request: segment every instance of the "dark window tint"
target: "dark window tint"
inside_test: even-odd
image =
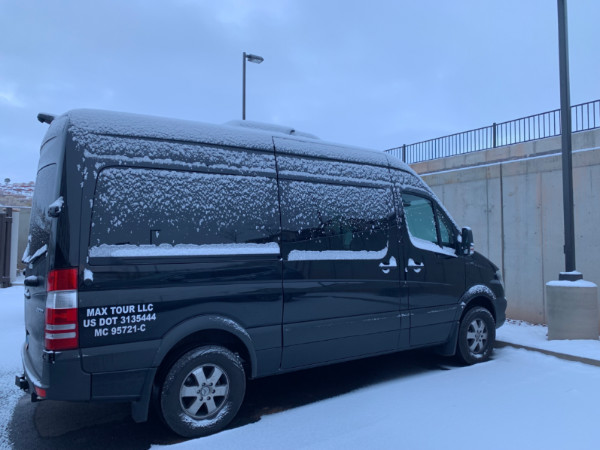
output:
[[[456,245],[456,240],[454,231],[454,227],[448,218],[440,209],[436,209],[436,214],[440,231],[441,245],[444,246],[454,248]]]
[[[51,164],[42,168],[37,175],[31,213],[29,242],[23,259],[27,261],[48,243],[52,224],[52,219],[48,217],[47,212],[48,206],[56,200],[57,192],[57,168],[56,164]]]
[[[393,208],[390,190],[383,188],[382,189],[284,180],[281,184],[282,190],[282,224],[284,241],[292,244],[291,249],[319,251],[331,250],[364,251],[376,251],[384,249],[388,243],[388,229],[393,216]]]
[[[91,246],[125,244],[142,245],[155,244],[198,244],[261,243],[278,242],[279,228],[279,218],[277,202],[277,188],[275,180],[270,178],[209,174],[168,170],[156,170],[136,168],[110,168],[100,172],[93,207],[91,238]]]
[[[406,221],[411,236],[434,243],[438,242],[432,201],[428,199],[403,192],[402,197]]]

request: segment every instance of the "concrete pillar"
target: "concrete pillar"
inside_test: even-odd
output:
[[[546,282],[546,316],[548,324],[548,340],[569,339],[588,339],[599,340],[599,324],[598,289],[596,284],[585,280],[570,281],[563,280]]]

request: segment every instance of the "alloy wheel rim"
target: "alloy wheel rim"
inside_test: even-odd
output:
[[[484,353],[487,347],[488,343],[488,332],[487,327],[485,323],[482,319],[477,318],[472,321],[469,325],[467,331],[467,344],[471,353],[478,355]]]
[[[215,414],[222,409],[226,402],[229,394],[229,380],[224,370],[216,364],[203,364],[190,371],[181,385],[179,398],[182,409],[186,414],[194,419],[204,419]]]

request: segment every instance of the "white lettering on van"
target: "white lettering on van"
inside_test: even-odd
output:
[[[114,306],[110,307],[111,309],[111,313],[114,314],[125,314],[134,313],[135,311],[135,305],[127,305],[123,306]]]
[[[147,303],[143,304],[119,305],[94,308],[88,308],[86,311],[86,318],[82,320],[83,329],[93,329],[94,337],[102,337],[141,333],[145,333],[151,323],[157,320],[157,315],[154,311],[154,303]]]
[[[101,316],[108,315],[108,307],[104,307],[100,308],[88,308],[86,312],[86,316],[89,317]]]

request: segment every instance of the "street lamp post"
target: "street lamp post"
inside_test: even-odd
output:
[[[264,58],[260,56],[252,54],[248,54],[245,52],[243,52],[243,81],[242,104],[242,120],[245,120],[246,98],[246,61],[252,62],[258,64],[262,63],[264,60]]]
[[[558,12],[558,27],[560,79],[562,159],[564,222],[565,244],[564,248],[565,258],[565,272],[560,272],[558,280],[546,283],[546,319],[548,326],[548,339],[591,339],[598,340],[600,320],[598,302],[598,288],[596,284],[583,280],[582,274],[576,271],[575,252],[572,151],[571,138],[571,113],[569,88],[567,13],[566,0],[557,0]]]
[[[583,277],[576,272],[575,241],[574,220],[573,185],[571,121],[570,91],[569,72],[568,41],[566,0],[557,0],[558,12],[559,63],[560,79],[561,132],[563,195],[565,247],[565,272],[561,274],[560,279],[564,279],[574,281]]]

